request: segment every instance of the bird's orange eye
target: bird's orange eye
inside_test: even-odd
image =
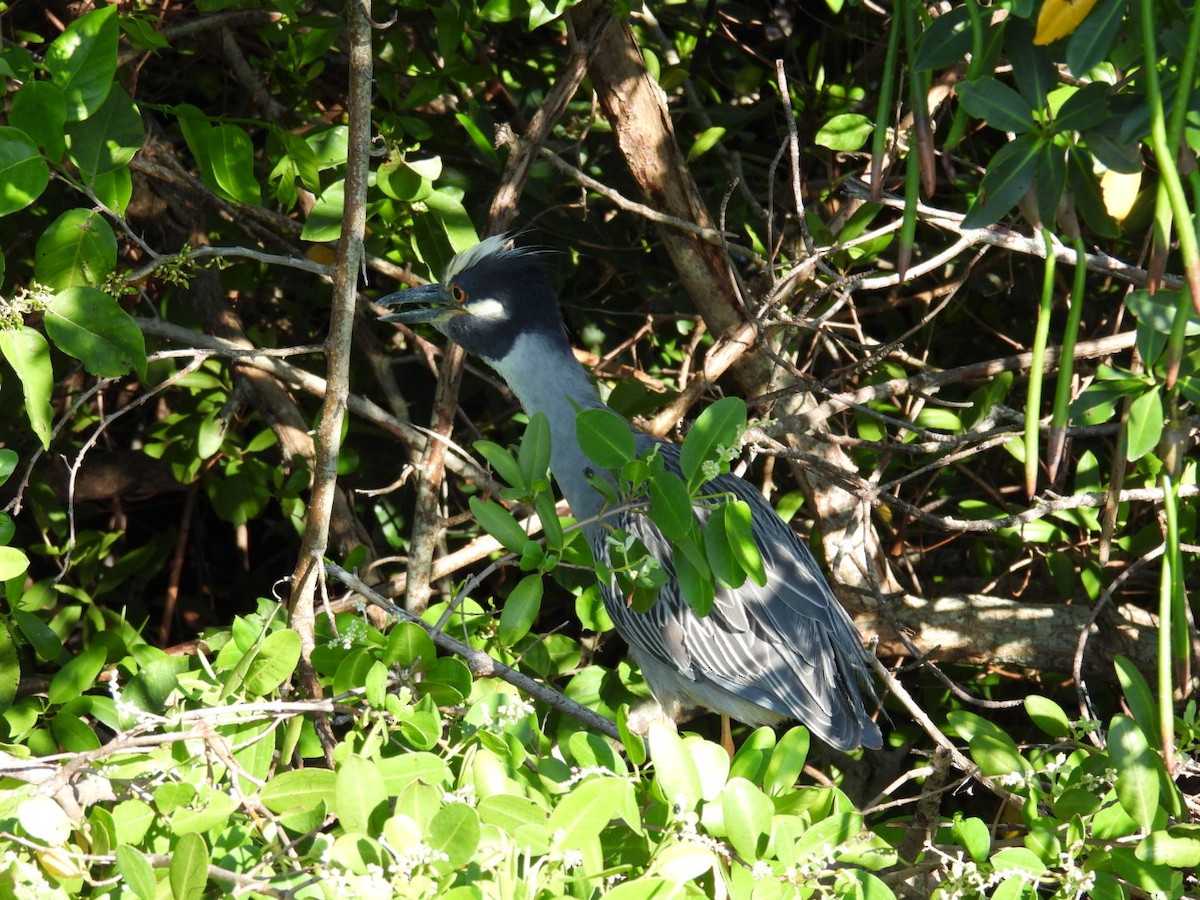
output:
[[[467,301],[467,293],[459,284],[455,283],[450,286],[450,296],[455,302],[461,305]]]

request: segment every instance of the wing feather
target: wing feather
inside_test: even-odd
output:
[[[880,745],[879,731],[865,711],[860,689],[873,696],[862,642],[851,619],[832,593],[808,549],[753,487],[736,476],[724,475],[708,483],[710,491],[731,493],[751,506],[756,538],[768,580],[763,587],[748,581],[736,590],[718,587],[711,614],[700,618],[680,594],[671,559],[671,546],[647,516],[629,511],[613,515],[611,524],[638,537],[671,577],[655,604],[645,614],[632,611],[614,585],[602,585],[606,606],[618,629],[640,658],[649,655],[698,689],[712,686],[783,718],[797,718],[834,746]],[[678,472],[678,447],[660,442],[659,447],[668,468]],[[705,509],[699,506],[697,515],[705,519]],[[642,443],[654,440],[639,434]]]

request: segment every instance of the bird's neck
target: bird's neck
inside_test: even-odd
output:
[[[565,338],[542,334],[520,335],[503,360],[487,360],[514,392],[527,414],[544,413],[549,423],[551,432],[551,471],[577,520],[594,517],[601,509],[601,496],[588,482],[584,471],[597,468],[585,455],[578,444],[575,425],[577,415],[580,410],[605,406],[589,376],[575,358]]]

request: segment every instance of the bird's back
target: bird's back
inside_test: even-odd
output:
[[[866,658],[857,629],[829,588],[809,550],[752,485],[734,475],[721,475],[706,484],[705,494],[731,494],[751,507],[754,534],[767,578],[763,587],[748,580],[736,590],[717,586],[713,608],[707,616],[698,616],[680,592],[672,562],[672,546],[648,517],[632,510],[615,514],[607,523],[639,537],[670,577],[652,608],[642,614],[633,610],[613,584],[602,585],[607,610],[634,653],[661,703],[665,694],[675,697],[678,713],[701,706],[753,725],[798,719],[834,748],[881,747],[881,733],[866,711],[863,693],[874,699]],[[679,474],[679,447],[638,433],[639,452],[657,445],[668,470]],[[592,542],[603,541],[603,531],[595,530]],[[696,507],[701,520],[707,517],[705,507]]]

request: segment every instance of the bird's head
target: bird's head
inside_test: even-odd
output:
[[[466,350],[488,361],[504,360],[519,336],[542,333],[562,341],[564,330],[557,295],[548,278],[542,260],[543,250],[510,246],[508,235],[498,235],[487,239],[455,256],[448,265],[440,283],[404,289],[378,300],[379,305],[399,309],[380,317],[382,321],[411,324],[428,323]]]

